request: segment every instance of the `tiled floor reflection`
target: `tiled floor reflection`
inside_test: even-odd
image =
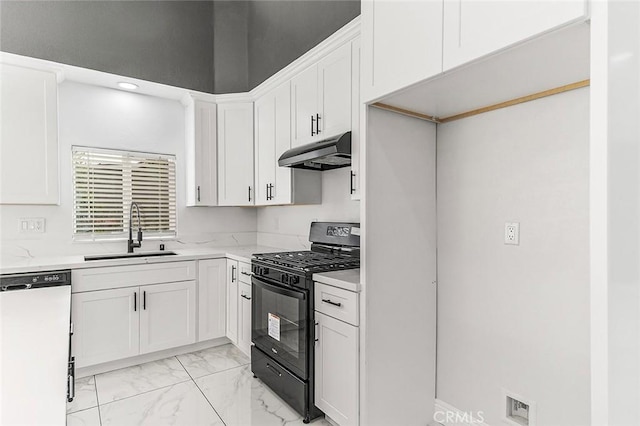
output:
[[[76,398],[68,405],[67,425],[71,426],[184,425],[238,426],[303,425],[302,417],[279,398],[258,379],[254,379],[249,366],[250,360],[232,344],[218,347],[126,368],[76,380]],[[311,423],[316,426],[329,426],[328,422],[321,418]]]

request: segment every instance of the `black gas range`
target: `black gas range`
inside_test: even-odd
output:
[[[358,223],[313,222],[310,229],[311,251],[305,251],[253,254],[252,259],[252,356],[251,365],[254,376],[260,379],[304,417],[305,424],[323,413],[314,405],[314,353],[315,335],[313,274],[338,270],[360,268],[360,227]]]

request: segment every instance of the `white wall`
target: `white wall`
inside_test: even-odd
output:
[[[483,412],[486,423],[496,426],[501,424],[505,406],[502,396],[502,388],[514,392],[537,403],[537,425],[590,425],[589,172],[589,89],[582,89],[442,125],[438,128],[438,340],[437,397],[463,411]],[[520,246],[504,245],[504,224],[508,221],[520,222]]]
[[[108,243],[72,242],[72,188],[71,145],[175,154],[177,162],[177,214],[178,240],[167,242],[167,248],[176,248],[198,244],[221,245],[252,244],[256,243],[256,209],[223,207],[207,208],[185,208],[185,124],[184,107],[178,102],[117,90],[109,89],[69,82],[64,82],[59,87],[59,142],[61,201],[59,206],[0,206],[1,246],[1,260],[8,260],[22,257],[88,253],[107,251],[120,251],[126,248],[126,242]],[[46,234],[19,234],[19,221],[20,217],[46,217]],[[148,240],[143,243],[143,250],[157,249],[159,241]]]
[[[592,151],[592,179],[591,206],[594,218],[592,225],[592,342],[593,354],[593,425],[623,426],[640,424],[640,171],[640,52],[640,1],[617,0],[608,2],[594,2],[592,25]]]
[[[311,221],[335,221],[360,222],[360,202],[350,200],[350,168],[347,167],[318,173],[322,173],[322,204],[318,205],[283,206],[273,206],[258,208],[257,218],[258,244],[263,245],[293,250],[309,249],[310,245],[308,240]]]
[[[366,160],[365,166],[367,175],[363,235],[365,257],[363,291],[360,296],[361,322],[361,387],[361,424],[369,426],[410,425],[422,426],[430,424],[433,416],[436,379],[436,223],[436,124],[369,107],[368,114]]]

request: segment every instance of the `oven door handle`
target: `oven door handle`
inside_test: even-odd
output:
[[[255,284],[263,287],[272,292],[282,295],[295,298],[301,300],[305,300],[305,293],[303,292],[292,290],[266,283],[266,282],[254,276],[253,278]]]

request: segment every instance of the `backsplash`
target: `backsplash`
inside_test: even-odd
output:
[[[261,245],[293,250],[302,250],[309,249],[309,230],[311,221],[335,221],[360,222],[360,201],[353,201],[350,197],[350,168],[347,167],[318,173],[322,173],[322,205],[273,206],[258,208],[257,219],[257,243]]]
[[[257,240],[256,231],[256,210],[251,208],[229,207],[186,207],[185,190],[185,155],[184,106],[179,102],[110,89],[69,82],[64,82],[59,87],[59,150],[60,172],[60,204],[56,206],[34,205],[0,205],[0,263],[5,264],[31,257],[44,257],[112,252],[122,252],[126,250],[126,241],[73,242],[72,213],[73,197],[72,188],[71,145],[172,154],[176,156],[177,211],[177,238],[169,240],[144,240],[142,250],[156,250],[163,241],[167,249],[192,248],[207,246],[230,246],[255,244]],[[20,228],[21,218],[46,218],[45,233],[21,233]]]

